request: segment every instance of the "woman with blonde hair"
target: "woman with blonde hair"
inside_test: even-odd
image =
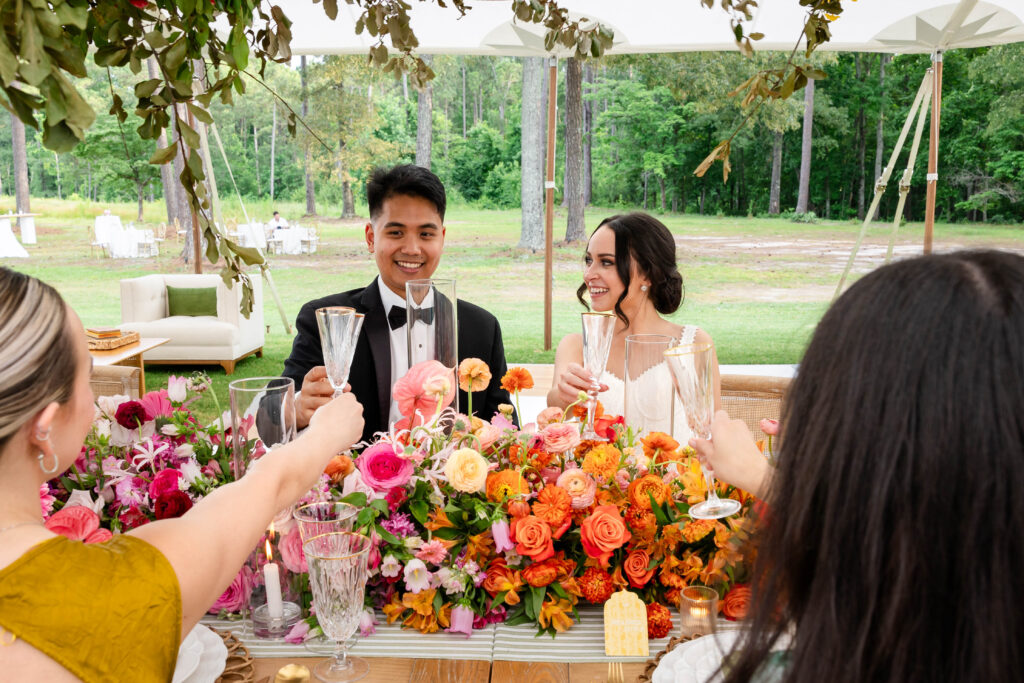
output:
[[[275,514],[293,503],[315,483],[332,456],[357,441],[362,429],[362,408],[349,393],[318,409],[309,428],[295,441],[269,451],[254,464],[244,478],[213,491],[181,517],[152,522],[101,543],[87,545],[53,534],[43,526],[39,492],[42,485],[71,466],[79,454],[95,413],[89,382],[91,363],[81,322],[53,288],[31,277],[0,267],[0,670],[8,680],[168,681],[173,674],[179,643],[231,582]]]

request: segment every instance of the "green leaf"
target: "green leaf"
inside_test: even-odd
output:
[[[533,615],[535,619],[539,617],[546,593],[546,587],[536,587],[530,586],[530,601],[532,601]]]
[[[191,102],[187,103],[188,110],[192,113],[195,118],[208,125],[213,124],[215,119],[203,108]]]
[[[178,145],[175,140],[170,146],[162,148],[158,148],[154,153],[149,160],[149,164],[160,165],[165,164],[173,160],[177,153],[178,149]]]
[[[122,66],[128,55],[128,49],[115,45],[106,45],[98,49],[94,59],[95,63],[100,66]]]
[[[323,0],[324,8],[325,12],[329,19],[336,20],[338,12],[337,0]]]
[[[421,524],[426,524],[428,520],[429,506],[427,502],[423,500],[414,500],[410,502],[409,509],[415,519]]]
[[[168,46],[169,43],[161,31],[154,30],[149,32],[144,35],[144,39],[155,49],[162,49]]]
[[[182,136],[186,145],[193,151],[199,149],[200,145],[200,138],[197,131],[182,120],[179,120],[178,125]]]
[[[232,251],[237,254],[240,259],[247,265],[257,265],[265,263],[265,259],[256,248],[236,245],[232,247]]]
[[[80,140],[64,121],[52,126],[44,120],[43,129],[43,144],[46,148],[59,153],[71,151]]]
[[[177,71],[185,59],[187,51],[187,45],[185,37],[181,37],[162,53],[162,58],[161,60],[169,71]]]
[[[379,525],[375,525],[376,533],[385,541],[390,544],[400,544],[401,540],[385,529]]]
[[[154,78],[155,79],[146,80],[136,84],[134,89],[136,97],[140,98],[145,98],[150,97],[163,82],[162,79]]]
[[[365,507],[367,503],[367,498],[365,493],[359,492],[354,492],[340,499],[340,502],[342,502],[359,507]]]

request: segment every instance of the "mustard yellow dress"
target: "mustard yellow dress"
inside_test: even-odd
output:
[[[132,681],[138,683],[171,681],[179,647],[182,614],[180,591],[176,575],[166,558],[153,546],[133,536],[119,535],[104,543],[86,544],[59,537],[42,542],[0,571],[0,625],[7,633],[1,637],[6,641],[12,633],[56,661],[85,682]]]

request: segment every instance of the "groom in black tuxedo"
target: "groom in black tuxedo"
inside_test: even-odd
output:
[[[444,246],[446,196],[442,182],[431,171],[411,164],[375,170],[366,188],[371,220],[365,227],[367,248],[374,254],[379,274],[368,286],[307,302],[296,318],[297,334],[290,357],[285,361],[283,376],[293,379],[301,391],[297,403],[297,421],[299,428],[305,427],[316,408],[329,401],[334,392],[327,380],[315,310],[325,306],[348,306],[365,315],[353,360],[349,381],[351,389],[364,408],[364,440],[369,440],[375,432],[388,430],[389,425],[401,417],[391,399],[391,386],[408,370],[405,285],[408,280],[431,278],[439,263]],[[474,356],[487,362],[493,376],[488,388],[474,393],[474,413],[488,420],[502,403],[511,403],[508,393],[500,388],[500,380],[507,370],[500,327],[495,317],[483,309],[460,299],[457,303],[459,360]],[[467,407],[467,394],[459,390],[459,407]]]

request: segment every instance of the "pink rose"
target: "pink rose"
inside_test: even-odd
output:
[[[98,515],[88,507],[78,505],[63,508],[50,517],[45,523],[45,527],[52,532],[62,535],[72,540],[84,541],[99,529],[100,521]]]
[[[278,545],[278,550],[280,554],[281,560],[287,569],[293,573],[304,573],[308,572],[308,566],[304,553],[300,534],[298,528],[296,527],[281,538]]]
[[[770,436],[778,436],[780,424],[778,420],[770,419],[765,418],[761,420],[759,424],[761,431]]]
[[[362,476],[363,482],[379,492],[385,492],[394,487],[402,486],[407,483],[414,470],[414,466],[411,461],[402,457],[397,453],[394,445],[384,442],[372,446],[364,451],[357,459],[357,466]]]
[[[395,384],[392,390],[392,395],[402,415],[409,417],[418,412],[423,416],[433,416],[451,403],[455,394],[455,389],[453,371],[437,361],[432,360],[417,363],[400,379]]]
[[[174,491],[180,491],[179,483],[181,479],[181,474],[178,470],[172,469],[165,469],[158,473],[150,484],[148,489],[150,497],[154,500],[162,496],[169,494]]]
[[[223,610],[231,612],[238,612],[247,608],[254,584],[254,576],[252,571],[247,565],[243,565],[239,572],[228,587],[209,609],[209,613],[215,614]]]
[[[580,434],[577,425],[572,423],[553,423],[544,428],[541,435],[546,450],[552,453],[563,453],[572,449],[580,443]]]

